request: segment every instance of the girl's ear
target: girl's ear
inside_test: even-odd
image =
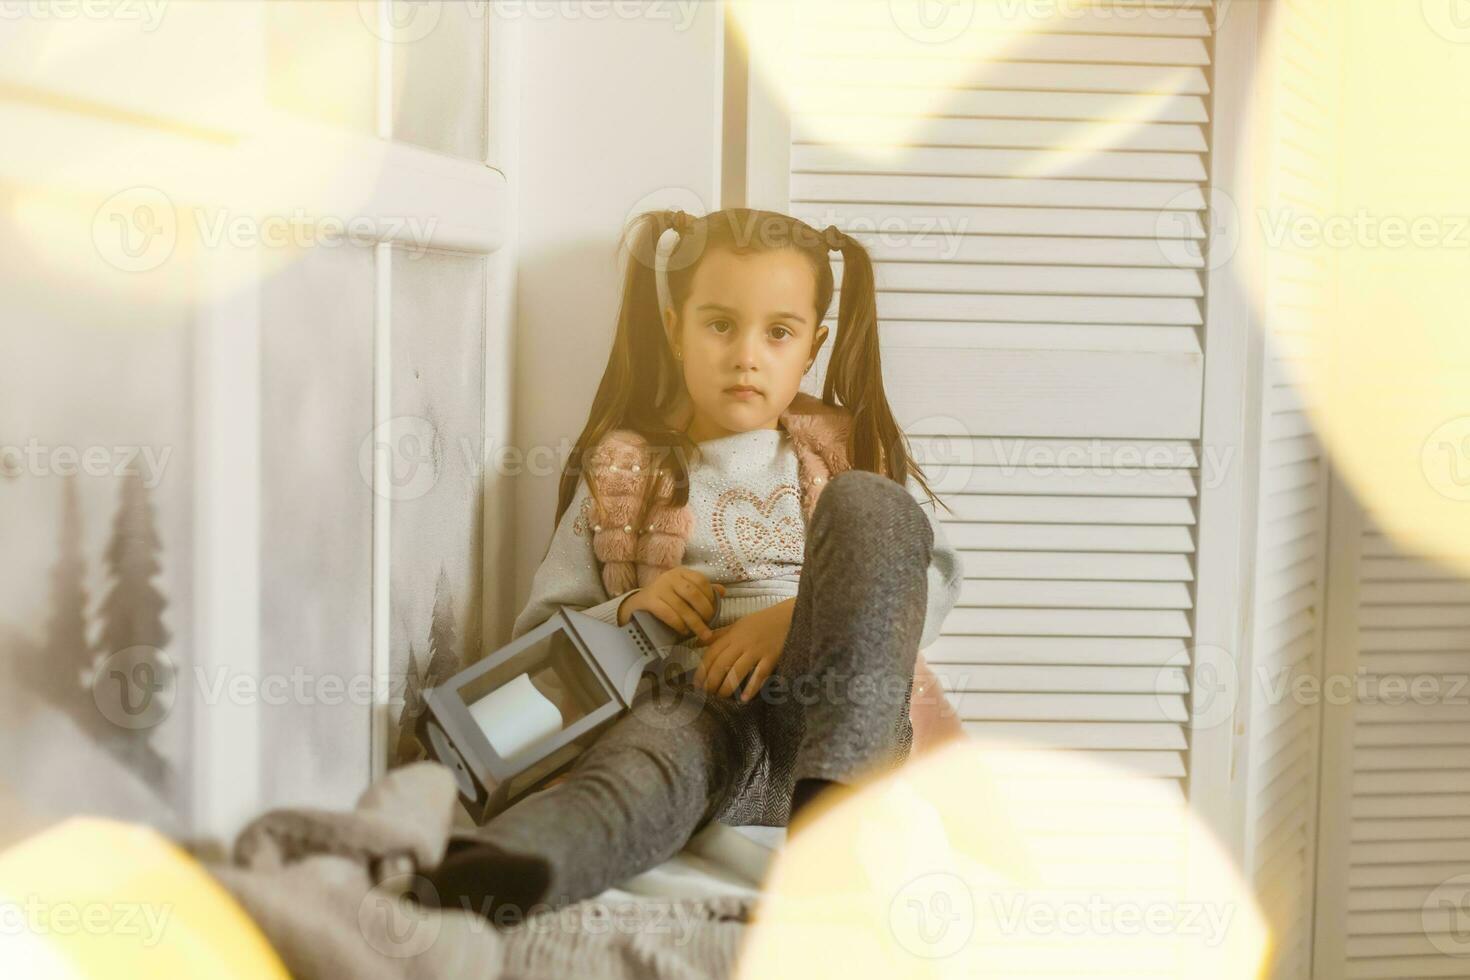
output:
[[[829,336],[829,329],[824,325],[818,327],[812,342],[809,360],[807,368],[809,370],[815,363],[821,348]]]
[[[677,318],[672,307],[665,307],[662,313],[664,332],[671,350],[677,349],[678,345],[677,330]]]

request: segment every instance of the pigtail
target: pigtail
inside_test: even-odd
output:
[[[642,213],[625,232],[620,244],[627,256],[616,330],[608,362],[594,397],[586,426],[575,442],[560,479],[555,524],[559,524],[575,494],[578,480],[584,473],[593,496],[600,506],[593,468],[586,466],[587,456],[613,429],[632,429],[646,438],[659,479],[649,479],[643,505],[645,510],[659,484],[674,480],[674,506],[683,506],[687,501],[687,472],[683,456],[693,448],[686,434],[671,427],[666,410],[683,392],[683,378],[664,334],[654,264],[658,241],[669,227],[681,230],[681,249],[694,218],[682,211],[658,210]]]
[[[940,502],[912,455],[904,434],[896,422],[888,402],[882,376],[874,271],[869,253],[861,242],[842,233],[837,240],[844,260],[836,339],[824,382],[823,400],[829,404],[841,404],[852,412],[851,461],[856,468],[882,474],[902,484],[910,475],[934,503]]]

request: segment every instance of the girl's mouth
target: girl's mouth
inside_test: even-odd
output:
[[[725,389],[725,393],[737,399],[745,400],[756,397],[760,394],[759,390],[750,386],[734,386]]]

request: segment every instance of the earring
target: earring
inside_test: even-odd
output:
[[[676,360],[682,360],[682,351],[678,349],[674,349],[674,356]]]

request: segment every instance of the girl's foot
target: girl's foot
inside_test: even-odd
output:
[[[817,814],[835,804],[852,791],[847,783],[816,777],[797,779],[793,789],[788,820],[788,836],[793,836],[806,826]],[[820,799],[821,805],[812,807]]]
[[[549,864],[541,858],[508,852],[486,842],[460,841],[454,842],[442,862],[425,876],[428,886],[419,897],[421,904],[446,909],[459,909],[479,914],[498,927],[520,924],[533,907],[545,901],[550,878]]]

